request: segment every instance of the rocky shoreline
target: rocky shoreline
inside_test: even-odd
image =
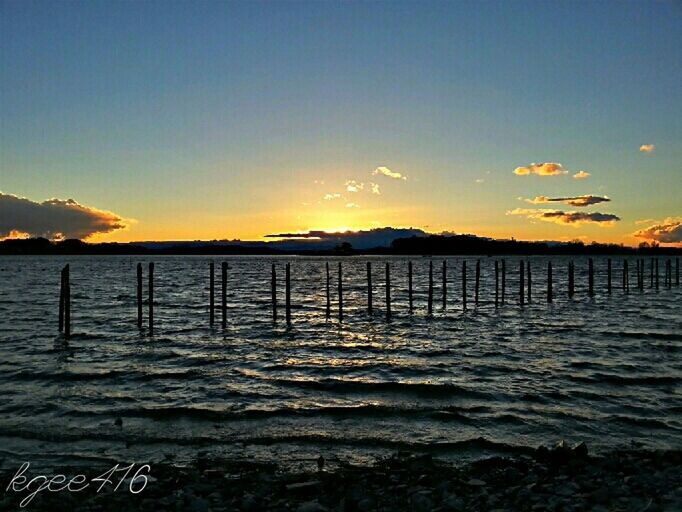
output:
[[[601,512],[616,511],[651,512],[682,510],[682,451],[621,450],[599,455],[590,455],[584,443],[571,448],[562,443],[551,449],[543,447],[510,457],[493,457],[460,466],[443,462],[429,454],[397,453],[370,466],[342,464],[330,471],[322,458],[310,462],[310,472],[281,471],[275,463],[265,464],[252,461],[217,459],[202,455],[192,465],[154,464],[147,487],[137,495],[124,488],[114,492],[110,487],[98,493],[91,488],[80,492],[41,492],[22,509],[53,512],[156,511],[222,512],[229,511],[255,512],[262,511],[325,512],[366,511],[496,511],[586,511]],[[20,510],[20,502],[31,490],[21,493],[8,491],[8,484],[14,475],[3,471],[0,476],[4,494],[0,499],[0,510]]]

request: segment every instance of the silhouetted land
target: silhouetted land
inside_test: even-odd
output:
[[[431,236],[400,238],[393,240],[390,246],[356,250],[347,242],[339,244],[332,248],[321,246],[309,241],[303,246],[278,242],[203,241],[187,242],[94,243],[88,243],[78,240],[68,240],[53,242],[43,238],[3,240],[0,244],[0,254],[11,255],[285,255],[289,254],[316,255],[497,255],[598,255],[602,254],[617,255],[682,255],[682,248],[652,246],[648,244],[642,244],[637,248],[614,244],[607,244],[575,242],[530,242],[513,240],[495,240],[469,235],[431,235]]]

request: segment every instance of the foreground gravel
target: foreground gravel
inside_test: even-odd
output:
[[[590,456],[584,444],[571,448],[561,444],[551,450],[543,447],[510,457],[494,457],[457,467],[424,454],[399,453],[368,467],[343,464],[331,470],[326,470],[323,460],[311,461],[311,470],[303,473],[280,471],[277,465],[201,457],[190,467],[169,464],[155,465],[145,490],[136,496],[126,491],[40,493],[23,509],[45,511],[180,511],[199,512],[242,511],[246,512],[269,511],[321,512],[330,511],[570,511],[631,511],[635,512],[682,511],[682,451],[622,450],[596,456]],[[4,471],[0,476],[4,493],[0,498],[0,510],[20,510],[19,503],[25,494],[7,492],[6,488],[13,475]]]

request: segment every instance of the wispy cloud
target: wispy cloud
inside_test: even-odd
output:
[[[672,217],[656,222],[650,226],[637,231],[633,235],[636,237],[659,242],[662,243],[682,243],[682,217]]]
[[[360,207],[357,203],[349,202],[344,206],[347,208],[358,208]]]
[[[337,199],[341,197],[341,194],[337,193],[328,193],[324,195],[323,199],[326,200],[332,200]]]
[[[0,193],[0,239],[19,234],[53,239],[72,238],[85,239],[95,234],[106,233],[125,228],[131,222],[114,213],[83,205],[72,199],[51,199],[41,202],[37,202],[10,194]]]
[[[532,199],[525,199],[526,202],[533,204],[563,203],[577,207],[583,207],[604,202],[610,202],[609,198],[605,196],[585,195],[569,197],[560,197],[552,198],[545,196],[538,196]]]
[[[356,180],[349,180],[345,182],[345,184],[346,190],[349,192],[354,193],[358,192],[364,189],[364,183],[355,181]]]
[[[621,219],[617,215],[594,212],[589,213],[585,212],[552,210],[546,209],[531,209],[517,208],[507,212],[507,215],[520,215],[528,218],[565,225],[579,226],[580,224],[592,223],[603,226],[610,226]]]
[[[407,176],[405,176],[398,172],[395,172],[387,167],[381,166],[375,169],[372,173],[372,175],[382,175],[394,179],[407,180]]]
[[[555,176],[568,173],[567,172],[560,163],[548,162],[543,163],[533,163],[527,166],[518,167],[514,170],[514,174],[521,176],[526,176],[531,174],[535,174],[541,176]]]
[[[479,179],[475,179],[475,183],[480,184],[484,183],[485,180],[481,178],[477,178]]]
[[[377,183],[370,182],[371,193],[376,195],[380,195],[381,193],[379,184],[375,184]]]
[[[575,179],[586,179],[591,176],[591,173],[582,170],[577,172],[573,175],[574,180]]]
[[[652,153],[655,151],[656,147],[654,144],[644,144],[640,146],[639,151],[643,153],[648,153],[646,154]]]

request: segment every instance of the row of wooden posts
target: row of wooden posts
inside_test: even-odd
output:
[[[68,338],[71,332],[70,276],[68,264],[61,270],[61,279],[59,309],[59,330]],[[521,306],[532,302],[532,272],[530,262],[521,260],[519,264],[519,302]],[[495,283],[494,307],[505,305],[506,289],[506,263],[504,259],[494,261]],[[154,263],[150,261],[148,269],[148,332],[153,335],[154,325]],[[224,330],[227,324],[227,262],[221,262],[221,325]],[[143,330],[143,264],[137,263],[137,327]],[[210,261],[209,288],[209,324],[212,328],[215,323],[215,263]],[[285,264],[285,320],[287,325],[291,325],[291,274],[290,263]],[[271,269],[271,301],[273,322],[278,321],[277,280],[277,271],[274,262]],[[388,261],[385,265],[385,313],[387,321],[391,319],[391,281],[390,266]],[[429,274],[427,304],[427,316],[433,315],[434,295],[434,272],[433,261],[429,261]],[[338,319],[343,320],[344,314],[342,262],[338,262]],[[408,299],[409,314],[414,312],[413,289],[413,262],[408,260],[407,271]],[[372,262],[367,262],[367,310],[369,315],[373,314]],[[547,265],[546,302],[551,303],[555,295],[553,289],[553,268],[551,260]],[[331,275],[328,261],[325,265],[326,275],[326,316],[331,318]],[[650,263],[650,288],[659,289],[659,259],[652,259]],[[645,280],[645,259],[637,259],[636,264],[637,289],[643,292]],[[463,260],[461,272],[463,309],[467,309],[467,262]],[[442,310],[447,308],[447,263],[444,259],[442,263]],[[575,296],[575,264],[571,261],[568,265],[568,298]],[[588,259],[588,296],[593,297],[595,293],[594,268],[593,259]],[[630,289],[628,261],[623,259],[621,286],[624,293],[629,293]],[[478,307],[481,270],[480,260],[476,260],[475,270],[474,303]],[[672,262],[669,258],[665,263],[664,285],[669,289],[673,286],[673,275]],[[606,294],[612,294],[612,260],[607,259]],[[679,258],[675,258],[675,287],[680,285]]]

